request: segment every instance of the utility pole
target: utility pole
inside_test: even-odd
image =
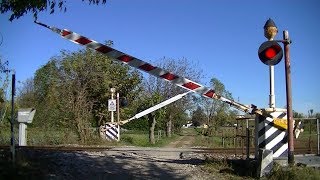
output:
[[[293,120],[292,101],[292,93],[291,82],[290,55],[290,46],[291,40],[290,42],[289,34],[287,30],[286,30],[284,31],[283,32],[283,38],[285,57],[285,67],[286,87],[286,98],[287,108],[288,128],[288,163],[291,165],[295,164],[294,163],[294,150],[293,131]]]
[[[10,150],[11,148],[11,154],[12,162],[15,163],[15,146],[14,129],[14,105],[15,89],[15,73],[13,70],[12,79],[12,85],[11,102],[11,122],[10,120],[11,128],[11,145]]]

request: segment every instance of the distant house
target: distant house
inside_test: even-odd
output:
[[[185,128],[189,128],[194,124],[190,121],[188,121],[187,124],[186,124],[181,127]]]

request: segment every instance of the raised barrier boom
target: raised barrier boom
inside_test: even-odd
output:
[[[217,99],[222,101],[226,103],[235,108],[247,113],[256,113],[261,114],[261,111],[253,105],[250,106],[242,104],[230,99],[224,97],[220,95],[216,94],[214,90],[192,81],[186,78],[177,75],[158,67],[152,65],[146,62],[134,57],[95,41],[66,29],[61,30],[61,29],[54,27],[35,21],[36,24],[40,25],[49,29],[58,34],[64,38],[69,40],[77,44],[79,44],[102,53],[115,60],[129,65],[130,66],[141,70],[147,73],[175,84],[183,88],[197,93],[205,97],[210,98]]]

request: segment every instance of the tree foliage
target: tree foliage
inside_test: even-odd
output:
[[[304,117],[303,113],[299,113],[299,112],[293,110],[293,118],[303,118]]]
[[[34,80],[33,78],[29,78],[22,82],[21,81],[22,85],[18,90],[20,91],[18,92],[19,96],[17,98],[17,103],[18,103],[20,108],[24,108],[33,107],[36,99],[35,97]]]
[[[192,108],[193,101],[192,96],[188,95],[181,99],[171,104],[166,106],[166,112],[165,116],[164,121],[159,123],[166,127],[166,132],[167,136],[171,137],[171,129],[179,130],[182,124],[186,123],[187,119],[185,113]],[[157,66],[162,68],[168,71],[180,76],[185,77],[194,81],[199,81],[201,77],[201,70],[197,69],[197,65],[196,65],[189,61],[185,58],[178,59],[166,58],[165,57],[157,62]],[[188,91],[183,88],[179,87],[171,82],[168,82],[160,78],[149,75],[147,79],[143,83],[145,88],[148,93],[157,93],[161,95],[164,99],[168,99],[180,94]]]
[[[204,112],[204,111],[199,105],[196,110],[192,112],[192,118],[191,116],[192,123],[196,126],[200,126],[200,125],[205,123],[207,122],[207,118],[205,113]]]
[[[9,62],[7,61],[3,61],[1,55],[0,58],[0,124],[7,116],[8,118],[8,113],[9,106],[8,102],[7,97],[6,98],[8,92],[9,86],[9,73],[8,68]]]
[[[156,111],[154,111],[139,119],[135,120],[133,124],[137,125],[141,128],[143,128],[139,130],[148,130],[149,134],[149,141],[151,144],[155,144],[155,136],[154,134],[156,129],[159,129],[159,126],[161,126],[161,124],[157,123],[162,121],[164,117],[166,111],[166,107],[162,107],[164,108],[159,109]],[[135,114],[143,111],[149,108],[154,106],[159,103],[163,101],[163,97],[158,93],[149,93],[145,91],[142,91],[136,104],[136,112]]]
[[[11,21],[15,19],[17,19],[29,13],[33,14],[34,18],[37,19],[39,11],[40,12],[49,10],[51,15],[52,14],[57,10],[59,10],[65,12],[67,11],[67,0],[2,0],[0,4],[0,10],[1,14],[8,12],[12,12],[11,13],[9,20]],[[95,4],[97,5],[106,3],[106,0],[81,0],[84,2],[89,2],[89,4]]]
[[[36,107],[37,112],[33,123],[39,126],[49,128],[55,128],[64,127],[72,129],[78,132],[80,139],[85,141],[90,134],[89,130],[92,126],[96,127],[109,120],[110,115],[107,109],[107,102],[111,95],[110,87],[115,87],[122,97],[126,97],[133,102],[139,91],[139,85],[141,81],[141,75],[136,70],[132,70],[131,68],[120,63],[115,63],[105,56],[88,49],[75,52],[69,52],[63,51],[60,56],[54,57],[46,64],[36,71],[33,81],[31,79],[26,81],[19,96],[19,105]]]
[[[204,98],[200,97],[202,98],[199,101],[198,99],[199,107],[200,105],[203,109],[206,116],[206,123],[211,126],[216,128],[226,124],[228,122],[234,119],[237,112],[230,109],[230,107],[225,103],[219,100],[214,99]],[[226,90],[225,86],[220,80],[216,78],[212,78],[210,82],[212,89],[214,89],[216,93],[220,95],[229,99],[233,99],[232,94],[227,90]]]

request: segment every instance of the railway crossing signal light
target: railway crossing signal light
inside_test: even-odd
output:
[[[121,107],[125,107],[128,106],[128,102],[127,98],[123,97],[125,98],[120,98],[120,105]]]
[[[278,64],[281,60],[283,56],[283,51],[281,46],[275,41],[267,41],[263,43],[262,43],[260,47],[259,48],[258,53],[260,61],[267,65],[274,65]]]

